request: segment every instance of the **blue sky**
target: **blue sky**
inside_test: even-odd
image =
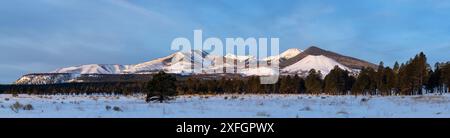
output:
[[[203,37],[276,37],[280,38],[280,52],[289,48],[297,48],[304,49],[312,45],[347,55],[363,59],[375,63],[383,60],[388,66],[397,61],[403,62],[423,50],[427,55],[430,63],[450,60],[450,1],[444,0],[349,0],[344,1],[329,0],[31,0],[15,0],[13,1],[0,1],[0,83],[10,83],[26,73],[39,72],[48,72],[60,67],[94,63],[111,64],[134,64],[170,54],[170,42],[177,37],[192,37],[194,29],[203,29]]]

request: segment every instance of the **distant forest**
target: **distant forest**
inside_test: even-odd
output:
[[[382,61],[377,68],[363,68],[360,72],[358,76],[353,76],[347,71],[336,67],[325,77],[321,76],[321,73],[314,70],[310,70],[308,76],[303,78],[298,76],[280,76],[279,80],[276,84],[264,85],[260,84],[259,77],[227,77],[212,79],[206,79],[199,77],[190,77],[176,80],[176,90],[178,94],[214,94],[237,93],[260,94],[318,94],[341,95],[419,95],[429,93],[448,93],[450,84],[450,62],[435,63],[433,68],[428,64],[425,54],[420,53],[405,63],[400,64],[396,62],[392,68],[384,66]],[[124,94],[147,93],[147,86],[153,84],[143,81],[136,81],[132,82],[99,82],[71,83],[40,85],[0,85],[0,93],[17,94],[91,94],[95,93]]]

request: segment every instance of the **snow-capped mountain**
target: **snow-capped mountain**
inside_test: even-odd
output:
[[[322,55],[332,59],[350,68],[360,70],[358,69],[367,68],[374,68],[374,69],[378,66],[374,64],[360,59],[339,54],[331,51],[325,50],[315,46],[311,46],[305,50],[301,53],[293,57],[282,62],[280,62],[280,67],[283,68],[293,64],[301,60],[309,55],[316,55],[314,56]]]
[[[55,70],[50,73],[61,73],[84,74],[148,74],[156,72],[163,70],[169,73],[176,73],[189,72],[191,69],[191,63],[196,64],[194,65],[201,66],[207,64],[208,59],[204,57],[207,57],[207,53],[199,51],[194,51],[190,52],[177,52],[165,57],[160,58],[146,62],[132,65],[103,64],[92,64],[77,66],[62,68]]]
[[[247,60],[256,60],[256,59],[255,57],[250,55],[250,56],[235,55],[230,53],[226,54],[224,57],[227,59],[236,60],[240,62],[243,62]]]
[[[79,75],[75,74],[67,73],[42,73],[40,74],[28,74],[23,76],[16,81],[15,84],[52,84],[61,83],[70,82]]]
[[[262,59],[266,61],[270,60],[274,61],[272,60],[284,60],[292,58],[296,56],[302,52],[300,49],[294,48],[290,48],[292,49],[289,49],[285,51],[279,55],[273,56],[272,56]]]
[[[195,64],[197,66],[201,66],[207,64],[209,60],[205,57],[209,54],[203,51],[191,51],[189,52],[177,52],[168,56],[161,58],[156,59],[151,61],[133,65],[129,65],[129,68],[126,69],[121,72],[122,73],[128,74],[141,73],[141,74],[152,73],[160,71],[165,71],[169,73],[176,73],[191,72],[191,63]]]
[[[250,56],[227,54],[224,56],[216,55],[212,55],[204,51],[198,50],[176,52],[167,56],[141,63],[128,65],[108,64],[92,64],[61,68],[49,73],[33,74],[24,75],[14,83],[19,84],[45,84],[71,82],[83,82],[84,77],[79,77],[84,74],[110,74],[114,75],[129,74],[152,74],[161,71],[183,75],[204,74],[236,73],[245,76],[258,76],[273,75],[279,73],[282,75],[292,75],[294,74],[303,75],[311,69],[319,70],[323,75],[327,74],[336,66],[351,72],[356,72],[362,67],[374,67],[374,64],[358,59],[338,54],[315,47],[310,47],[304,51],[294,48],[289,49],[276,56],[272,56],[258,60],[255,56]],[[275,60],[280,61],[280,67],[276,69],[271,68],[264,64],[268,61],[273,61]],[[199,67],[193,70],[192,66]],[[245,65],[243,66],[235,66],[237,65]],[[222,71],[226,68],[226,72]]]
[[[353,70],[348,67],[332,59],[322,55],[317,56],[311,55],[309,55],[304,58],[296,63],[286,67],[282,69],[281,73],[294,74],[304,74],[311,70],[312,69],[314,69],[321,72],[323,76],[327,75],[336,65],[340,68],[351,72]]]
[[[122,65],[104,64],[91,64],[87,65],[75,66],[73,67],[61,68],[51,72],[52,73],[63,73],[82,74],[117,74],[121,73],[125,70],[130,68],[130,66],[128,65]]]

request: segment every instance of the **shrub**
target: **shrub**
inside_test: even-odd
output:
[[[368,102],[370,100],[366,98],[362,98],[361,101],[362,102]]]
[[[311,111],[312,109],[308,106],[305,107],[299,110],[302,111]]]
[[[28,104],[24,106],[23,109],[24,110],[33,110],[34,109],[32,105],[30,104]]]
[[[16,101],[15,103],[10,106],[10,109],[16,113],[17,113],[21,110],[34,110],[33,106],[30,104],[28,104],[24,105]]]
[[[105,108],[107,111],[111,110],[112,107],[108,105],[107,104]]]
[[[121,112],[123,111],[120,107],[114,106],[113,109],[114,111]]]
[[[10,106],[10,109],[16,113],[18,113],[21,108],[23,108],[23,105],[18,102],[16,102]]]

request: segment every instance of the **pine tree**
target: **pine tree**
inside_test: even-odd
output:
[[[293,92],[294,90],[294,86],[296,85],[294,81],[293,83],[293,79],[290,78],[292,77],[288,75],[286,76],[282,76],[280,79],[280,93],[286,94],[289,93],[295,93]]]
[[[388,67],[386,67],[383,72],[383,74],[381,78],[381,82],[380,93],[383,95],[392,95],[396,93],[395,87],[397,82],[396,75],[394,70]]]
[[[431,70],[430,69],[428,73],[430,76],[426,82],[425,85],[426,93],[434,93],[435,91],[436,86],[437,88],[438,78],[437,80],[436,75],[437,73],[435,71]]]
[[[315,71],[317,70],[311,69],[308,73],[308,75],[305,80],[306,93],[307,92],[309,94],[318,94],[322,93],[322,88],[323,84],[321,75],[320,71],[318,72]]]
[[[425,83],[428,79],[428,73],[430,69],[429,65],[426,62],[426,56],[421,52],[412,59],[411,59],[402,67],[400,67],[399,72],[399,89],[401,94],[411,95],[418,94],[422,94],[422,90]]]
[[[175,83],[176,82],[176,78],[172,75],[166,74],[166,73],[162,71],[157,74],[153,76],[152,80],[148,82],[147,86],[148,94],[147,92],[146,102],[151,102],[149,101],[157,100],[162,103],[163,101],[172,99],[172,95],[173,96],[177,95],[176,90],[177,87]]]
[[[428,74],[431,69],[429,64],[427,63],[427,59],[425,54],[423,52],[419,53],[418,66],[417,64],[419,72],[418,77],[419,75],[419,81],[417,85],[418,89],[418,94],[423,94],[423,87],[426,83],[426,82],[429,78],[430,77],[429,74]]]
[[[365,95],[369,94],[372,95],[376,95],[376,80],[374,76],[376,75],[376,72],[371,68],[363,68],[359,74],[351,90],[352,94],[357,95]]]
[[[442,70],[441,79],[446,88],[447,88],[445,92],[449,92],[450,90],[450,62],[445,63],[442,67]]]
[[[337,66],[335,66],[325,78],[324,81],[325,86],[324,89],[325,92],[328,93],[335,95],[341,95],[346,94],[347,90],[347,85],[349,77],[349,72],[344,70],[343,70]]]
[[[384,67],[384,63],[381,61],[378,66],[377,73],[376,71],[376,76],[374,76],[376,80],[376,85],[378,93],[383,95],[388,91],[385,84],[386,81],[384,69],[385,69]]]
[[[396,61],[394,65],[393,70],[395,73],[398,73],[400,68],[399,63]]]
[[[259,77],[255,76],[253,76],[249,78],[247,82],[247,91],[245,92],[254,93],[259,93],[261,90],[260,80]]]
[[[446,64],[444,64],[436,63],[435,66],[435,70],[433,72],[432,77],[430,74],[430,78],[432,85],[434,85],[436,91],[442,94],[444,91],[444,85],[442,73],[443,71],[442,72],[442,68],[441,66]]]
[[[196,90],[196,83],[195,78],[191,77],[189,77],[186,81],[186,91],[191,94],[195,92]]]
[[[305,80],[297,75],[294,76],[293,86],[297,86],[295,89],[296,93],[304,93],[306,92],[305,81]]]

